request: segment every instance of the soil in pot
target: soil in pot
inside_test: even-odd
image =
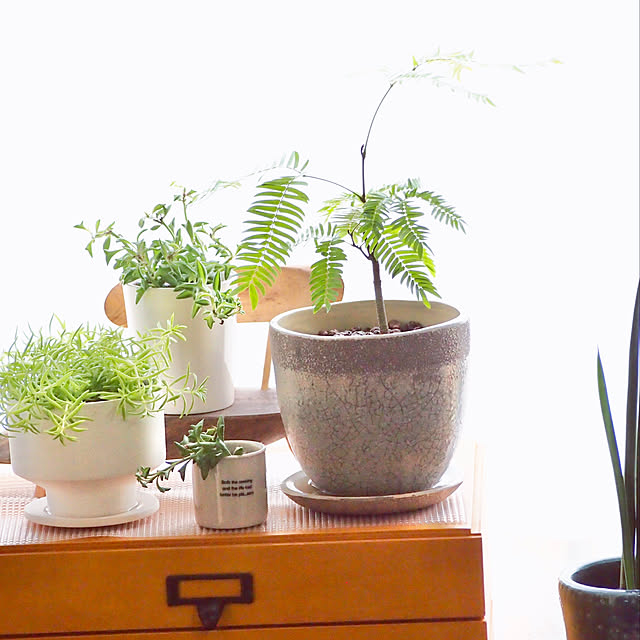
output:
[[[381,335],[380,327],[376,326],[372,327],[363,327],[357,326],[350,329],[342,330],[337,329],[321,330],[318,333],[319,336],[343,336],[345,337],[355,335]],[[417,330],[424,327],[420,322],[412,321],[404,323],[397,320],[393,320],[388,323],[389,333],[397,333]]]

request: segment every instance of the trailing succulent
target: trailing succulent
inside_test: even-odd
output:
[[[233,455],[241,455],[245,452],[242,447],[237,447],[231,452],[224,440],[224,417],[220,416],[215,427],[204,430],[204,419],[191,427],[181,442],[174,442],[180,454],[180,458],[172,461],[167,461],[166,466],[152,471],[150,467],[140,467],[137,472],[136,477],[138,481],[143,487],[147,487],[154,482],[161,493],[170,489],[160,484],[161,481],[166,481],[174,470],[178,471],[182,480],[185,480],[186,469],[189,463],[193,462],[199,469],[203,480],[207,478],[209,473],[214,469],[222,458]]]
[[[201,311],[210,329],[216,320],[223,321],[242,310],[238,297],[225,287],[231,276],[233,252],[219,239],[218,234],[224,225],[212,225],[205,221],[193,222],[189,219],[189,207],[218,189],[233,185],[233,183],[218,181],[213,187],[201,193],[180,187],[171,204],[157,204],[138,221],[139,231],[134,240],[130,240],[115,230],[115,222],[103,227],[97,220],[94,231],[87,229],[83,223],[74,226],[89,233],[91,237],[86,249],[92,257],[94,244],[98,239],[103,241],[102,248],[108,265],[114,259],[113,268],[121,273],[121,283],[126,284],[133,283],[137,286],[136,303],[149,288],[171,287],[177,294],[177,298],[193,298],[192,314],[193,318]],[[170,214],[173,203],[180,203],[183,219],[180,223]]]
[[[258,186],[243,240],[238,251],[238,275],[234,282],[237,291],[248,290],[253,308],[285,263],[293,246],[304,239],[313,240],[319,259],[312,265],[310,283],[312,303],[316,312],[324,307],[327,311],[337,298],[348,247],[355,247],[371,264],[378,322],[382,334],[389,331],[382,293],[380,274],[381,268],[393,277],[398,277],[418,299],[428,306],[428,295],[438,296],[432,280],[436,270],[427,240],[429,230],[422,222],[425,211],[454,229],[465,231],[465,221],[443,198],[430,190],[423,189],[417,179],[409,179],[402,183],[385,185],[372,189],[367,189],[365,168],[371,133],[379,110],[393,88],[406,81],[420,79],[430,80],[433,84],[461,92],[485,104],[493,104],[487,96],[465,90],[460,83],[461,73],[476,64],[472,54],[460,53],[444,56],[437,53],[432,57],[416,60],[409,71],[392,78],[370,121],[365,141],[360,150],[361,184],[357,191],[307,172],[308,162],[303,162],[296,151],[273,168],[281,174],[264,181]],[[328,182],[340,188],[342,193],[326,202],[320,211],[324,218],[322,223],[303,230],[309,198],[307,189],[309,180]],[[445,75],[436,70],[445,67]]]
[[[148,415],[159,411],[169,402],[185,398],[189,392],[202,399],[205,394],[204,381],[191,390],[187,383],[192,379],[189,372],[174,381],[168,381],[164,375],[169,368],[171,343],[184,338],[179,327],[168,321],[166,328],[159,327],[135,336],[125,336],[120,328],[104,328],[84,325],[69,331],[60,320],[57,332],[53,332],[50,325],[48,334],[30,329],[20,344],[17,338],[0,360],[0,424],[9,436],[16,431],[39,433],[43,419],[52,423],[46,433],[63,443],[77,439],[74,434],[88,428],[82,411],[87,402],[118,400],[120,415]]]

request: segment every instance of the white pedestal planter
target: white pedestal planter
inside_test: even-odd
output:
[[[268,510],[266,480],[265,446],[257,441],[233,440],[225,442],[232,452],[238,446],[243,447],[245,454],[223,457],[203,481],[199,467],[192,465],[193,496],[196,522],[203,527],[218,529],[244,528],[260,524],[266,519]]]
[[[206,402],[196,398],[191,413],[200,413],[220,410],[234,403],[234,385],[230,373],[232,336],[236,321],[234,316],[221,323],[218,320],[210,330],[200,313],[195,318],[191,318],[192,299],[177,299],[174,290],[167,288],[157,288],[146,291],[137,305],[135,302],[136,288],[129,284],[123,286],[128,329],[139,331],[144,331],[155,327],[159,324],[165,326],[168,319],[173,315],[175,323],[186,327],[183,331],[187,341],[180,341],[174,344],[171,349],[173,361],[168,373],[171,378],[183,375],[188,368],[201,381],[208,376]],[[183,408],[181,402],[166,405],[165,412],[171,414],[180,414]]]
[[[48,511],[55,517],[75,519],[93,518],[125,513],[136,506],[138,485],[134,475],[139,466],[157,467],[165,460],[166,452],[163,413],[147,417],[128,416],[125,421],[117,411],[117,401],[86,403],[80,414],[92,420],[85,423],[86,430],[78,433],[76,441],[62,444],[45,433],[15,433],[9,440],[12,469],[17,475],[45,488]],[[44,420],[38,428],[43,432],[52,425]]]

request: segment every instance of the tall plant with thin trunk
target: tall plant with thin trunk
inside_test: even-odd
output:
[[[422,223],[425,212],[455,229],[465,231],[464,219],[438,194],[422,188],[417,179],[368,189],[366,166],[373,128],[380,110],[392,91],[407,80],[428,80],[438,87],[445,87],[489,105],[493,104],[486,95],[466,90],[461,83],[461,74],[477,65],[471,53],[437,54],[413,62],[411,69],[393,77],[373,112],[360,153],[360,186],[354,189],[308,172],[308,164],[295,152],[273,169],[281,171],[279,176],[261,182],[249,211],[251,215],[237,257],[238,273],[235,283],[237,291],[248,290],[254,308],[261,294],[270,286],[289,256],[293,245],[304,239],[313,240],[319,259],[312,265],[310,281],[312,303],[316,312],[324,307],[328,311],[337,298],[348,247],[354,248],[370,263],[378,323],[382,333],[389,332],[382,291],[381,270],[398,278],[428,307],[428,295],[438,296],[432,280],[435,270],[432,253],[427,243],[429,229]],[[309,180],[331,183],[343,191],[337,197],[326,201],[320,211],[323,221],[303,231],[305,207],[309,201],[307,190]]]

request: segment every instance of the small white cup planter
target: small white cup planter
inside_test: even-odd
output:
[[[173,361],[167,376],[174,378],[183,375],[188,368],[197,377],[198,383],[208,377],[206,401],[194,397],[194,404],[190,413],[201,413],[220,410],[234,403],[234,385],[230,373],[232,336],[236,320],[233,315],[222,323],[218,321],[209,329],[200,312],[194,319],[191,314],[193,302],[191,298],[177,299],[175,291],[169,288],[154,288],[147,290],[138,303],[135,302],[137,288],[131,284],[125,284],[123,290],[128,328],[135,331],[145,331],[160,325],[165,326],[168,319],[173,315],[175,323],[186,327],[183,331],[186,340],[174,343],[171,350]],[[182,414],[183,407],[180,401],[166,404],[165,412],[169,414]]]
[[[122,515],[135,509],[139,501],[135,473],[139,466],[156,467],[164,461],[166,454],[163,412],[143,418],[129,415],[125,421],[117,411],[118,400],[86,403],[80,414],[91,419],[84,424],[87,430],[77,433],[77,441],[62,444],[44,432],[52,425],[44,420],[39,425],[41,434],[14,432],[9,441],[12,468],[15,474],[43,487],[46,493],[46,512],[54,520],[59,517],[70,521]]]
[[[251,527],[263,523],[267,516],[268,508],[266,478],[265,445],[257,441],[231,440],[225,442],[232,452],[238,447],[243,447],[244,451],[243,455],[234,455],[222,458],[204,481],[200,470],[196,465],[192,465],[193,496],[196,522],[203,527],[215,529],[230,529]]]

